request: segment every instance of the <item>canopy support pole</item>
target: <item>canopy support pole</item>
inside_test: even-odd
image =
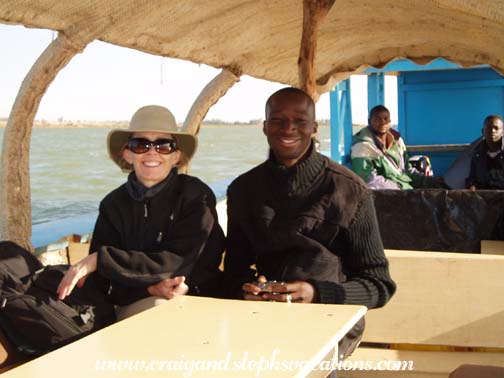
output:
[[[57,38],[49,45],[36,61],[23,81],[10,114],[4,133],[2,152],[0,159],[0,240],[10,240],[29,250],[33,250],[31,242],[31,232],[32,228],[29,165],[30,142],[33,124],[41,99],[47,89],[61,69],[92,40],[75,42],[60,32]]]
[[[223,68],[221,72],[205,86],[194,102],[186,118],[182,127],[183,131],[198,135],[202,122],[210,108],[223,96],[224,96],[228,89],[232,87],[235,83],[239,81],[241,74],[241,70],[234,68]],[[181,169],[181,173],[187,173],[190,167],[186,166],[185,169]]]
[[[299,87],[312,97],[316,101],[320,95],[317,91],[314,63],[317,45],[317,35],[320,24],[328,13],[335,0],[303,0],[303,29],[300,49],[298,61]]]

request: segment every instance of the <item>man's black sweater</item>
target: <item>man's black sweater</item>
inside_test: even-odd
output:
[[[241,298],[241,285],[255,280],[256,272],[250,267],[255,265],[258,274],[263,275],[269,280],[292,281],[297,280],[308,281],[315,286],[320,303],[358,304],[373,308],[384,306],[395,292],[395,284],[390,276],[376,217],[371,192],[357,175],[316,152],[312,146],[304,159],[289,169],[277,164],[272,155],[266,162],[237,178],[228,188],[228,240],[225,261],[225,281],[229,296]]]

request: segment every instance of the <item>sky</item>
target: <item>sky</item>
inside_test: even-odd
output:
[[[158,104],[170,109],[179,123],[183,122],[193,102],[207,83],[221,71],[215,68],[186,61],[156,56],[130,49],[94,41],[80,54],[76,55],[58,75],[43,97],[36,116],[36,120],[57,121],[127,121],[139,107],[150,104]],[[0,24],[0,50],[2,54],[0,61],[0,118],[8,118],[21,83],[33,64],[56,35],[53,31]],[[228,122],[264,119],[264,104],[269,95],[286,85],[265,81],[247,76],[243,76],[208,112],[206,120],[218,119]],[[367,104],[366,77],[361,74],[351,77],[353,112],[353,123],[365,124],[367,120]],[[396,101],[395,77],[386,77],[385,105],[390,107],[392,119],[396,113]],[[329,93],[320,96],[316,109],[317,119],[330,119]]]

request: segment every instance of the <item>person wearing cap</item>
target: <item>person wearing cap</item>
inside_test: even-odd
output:
[[[356,174],[317,152],[313,140],[317,127],[314,102],[306,93],[296,88],[283,88],[271,95],[266,104],[266,117],[263,128],[270,150],[269,158],[263,163],[236,178],[228,188],[228,224],[226,253],[224,263],[224,288],[228,297],[259,301],[364,305],[371,309],[384,306],[395,292],[396,286],[390,275],[380,235],[371,191]],[[357,346],[363,331],[363,321],[359,321],[338,346],[339,354],[346,356]]]
[[[101,202],[88,256],[71,267],[63,278],[57,290],[60,300],[69,295],[75,286],[82,286],[87,276],[95,271],[104,279],[110,299],[116,305],[127,305],[136,302],[133,310],[126,306],[126,316],[158,303],[158,298],[169,299],[176,295],[191,294],[212,296],[218,290],[220,273],[219,266],[224,246],[224,235],[219,225],[215,208],[216,200],[212,190],[197,178],[178,173],[177,168],[188,164],[197,147],[197,138],[189,133],[179,132],[174,118],[169,110],[160,106],[153,105],[140,108],[133,116],[127,130],[112,130],[108,135],[107,143],[109,156],[124,172],[129,172],[127,182],[107,195]]]

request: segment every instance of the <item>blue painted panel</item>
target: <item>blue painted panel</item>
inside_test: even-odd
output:
[[[374,68],[370,68],[365,70],[366,73],[387,72],[394,72],[417,71],[439,70],[446,69],[458,69],[462,67],[455,63],[453,63],[442,58],[437,58],[425,65],[420,65],[406,59],[402,59],[391,62],[381,69]],[[474,67],[488,67],[488,65],[478,65]]]
[[[368,76],[367,80],[368,84],[367,86],[368,92],[368,114],[371,109],[377,105],[382,105],[385,103],[384,90],[384,77],[383,73],[377,73]]]
[[[398,129],[408,145],[468,144],[481,135],[482,121],[489,114],[504,114],[504,77],[486,66],[468,69],[454,69],[455,65],[440,58],[425,66],[420,66],[405,60],[393,62],[382,70],[366,70],[370,72],[403,71],[398,78]],[[332,157],[337,156],[339,161],[345,160],[345,153],[350,147],[347,140],[343,138],[342,112],[344,100],[339,93],[331,94]],[[430,157],[436,174],[441,175],[456,157],[456,152],[427,153]],[[344,139],[345,147],[340,146]],[[336,116],[337,120],[332,119]]]
[[[331,158],[342,165],[349,160],[352,138],[352,126],[351,103],[350,80],[348,79],[341,82],[336,86],[335,90],[330,92],[330,106],[331,118],[330,122],[331,128]]]
[[[339,93],[336,86],[336,89],[330,92],[330,115],[331,113],[330,122],[331,145],[330,150],[330,158],[338,162],[341,160],[341,153],[339,148],[341,139],[341,126],[339,108],[340,104]]]
[[[345,91],[342,93],[345,98],[343,115],[344,115],[343,123],[344,135],[344,152],[345,156],[341,163],[345,164],[350,161],[350,156],[352,140],[353,135],[352,130],[353,132],[352,126],[353,126],[351,106],[351,91],[350,78],[345,81]]]
[[[502,87],[456,89],[458,90],[440,88],[437,90],[404,92],[405,109],[401,121],[402,131],[406,144],[420,145],[427,144],[449,144],[468,143],[480,136],[483,119],[489,114],[494,113],[502,114],[504,99],[504,91]]]
[[[460,82],[487,80],[502,79],[502,76],[490,68],[474,68],[472,69],[444,70],[422,71],[418,71],[404,72],[404,84],[427,83],[437,83]]]
[[[489,114],[504,114],[504,78],[490,68],[479,69],[445,70],[441,71],[407,72],[402,73],[398,79],[399,119],[399,129],[407,145],[452,144],[458,144],[469,143],[481,135],[482,121]],[[431,158],[433,168],[436,174],[443,174],[448,166],[453,162],[458,154],[454,152],[427,153]]]
[[[35,248],[47,245],[53,243],[67,235],[74,234],[84,235],[82,234],[92,233],[98,212],[92,212],[69,218],[65,218],[49,222],[33,225],[32,230],[32,243]]]

